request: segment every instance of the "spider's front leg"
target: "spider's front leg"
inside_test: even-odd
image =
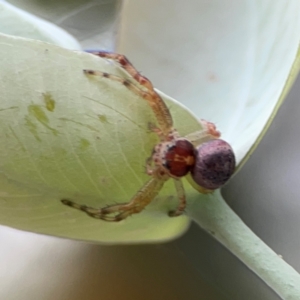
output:
[[[157,195],[161,189],[166,179],[151,178],[133,197],[130,202],[121,204],[109,205],[99,209],[86,206],[87,205],[81,205],[67,199],[61,200],[63,204],[79,210],[83,211],[93,218],[100,219],[107,221],[117,222],[122,220],[133,214],[141,212]]]
[[[140,74],[132,64],[127,58],[125,55],[120,54],[111,52],[103,51],[92,51],[88,53],[90,53],[97,56],[115,61],[120,64],[121,67],[136,80],[139,84],[143,86],[149,90],[154,90],[154,88],[150,80],[144,76]]]
[[[103,72],[91,70],[84,70],[85,74],[94,76],[98,76],[111,79],[111,80],[119,82],[130,90],[137,95],[146,100],[152,109],[156,117],[160,129],[166,137],[168,136],[170,131],[172,131],[173,122],[172,117],[168,108],[165,103],[160,96],[155,90],[151,82],[145,77],[140,74],[129,61],[125,56],[119,54],[106,52],[92,52],[92,54],[117,61],[124,70],[131,76],[133,80],[137,82],[141,86],[138,86],[129,80],[121,77]]]

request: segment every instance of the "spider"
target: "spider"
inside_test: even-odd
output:
[[[63,204],[82,211],[94,218],[115,222],[123,220],[133,214],[139,213],[156,197],[166,181],[171,178],[173,179],[179,200],[179,203],[176,209],[169,212],[169,216],[173,217],[183,214],[186,206],[186,198],[184,189],[181,178],[191,172],[193,180],[202,188],[203,192],[210,192],[218,188],[226,183],[233,173],[235,168],[235,157],[232,149],[228,143],[220,139],[220,134],[213,123],[202,120],[200,122],[203,128],[201,131],[190,134],[182,138],[173,126],[173,121],[169,110],[165,103],[156,91],[150,81],[139,73],[124,55],[107,52],[92,52],[92,54],[114,61],[130,75],[131,80],[103,72],[92,70],[82,70],[88,76],[99,76],[118,82],[143,99],[147,101],[156,117],[158,127],[150,124],[151,131],[158,135],[160,142],[154,146],[151,156],[146,160],[146,173],[151,177],[148,181],[131,199],[129,202],[125,203],[110,205],[100,208],[95,208],[82,205],[66,199],[61,200]]]

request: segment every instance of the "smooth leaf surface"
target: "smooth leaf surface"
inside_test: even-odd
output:
[[[96,69],[110,73],[126,75],[115,66],[104,60],[86,53],[69,51],[46,43],[0,35],[0,71],[1,99],[0,114],[1,138],[0,157],[1,164],[0,197],[0,220],[1,224],[25,230],[78,239],[102,242],[127,242],[154,241],[171,238],[183,232],[187,227],[189,222],[187,217],[169,218],[166,212],[177,205],[173,183],[169,181],[163,191],[150,207],[141,213],[120,223],[113,224],[93,219],[81,212],[62,205],[59,199],[70,198],[77,202],[97,207],[116,202],[127,202],[148,179],[144,169],[145,162],[158,138],[148,130],[148,122],[155,122],[154,116],[147,103],[127,90],[124,86],[103,78],[89,78],[83,74],[82,69]],[[181,134],[186,134],[201,128],[196,119],[176,102],[164,96]]]
[[[234,0],[228,1],[216,0],[208,1],[191,0],[187,6],[185,1],[129,1],[125,2],[120,30],[118,51],[127,54],[137,67],[150,77],[156,86],[188,107],[198,116],[214,122],[222,132],[222,137],[231,144],[235,151],[238,163],[243,160],[260,135],[277,109],[279,100],[298,50],[300,35],[300,2],[296,0],[287,1],[281,0],[277,1],[267,0],[262,1]]]
[[[22,10],[17,8],[3,0],[0,0],[0,32],[2,33],[34,39],[52,43],[74,50],[81,49],[80,44],[67,32],[51,23],[50,23]]]

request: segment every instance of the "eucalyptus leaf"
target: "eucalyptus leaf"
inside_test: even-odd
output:
[[[220,0],[190,0],[188,5],[183,1],[166,0],[158,5],[146,0],[136,1],[129,0],[124,3],[122,23],[120,27],[118,51],[129,56],[137,68],[149,76],[156,87],[175,98],[193,111],[197,116],[214,122],[222,133],[222,137],[231,144],[236,154],[238,163],[245,159],[263,131],[268,125],[283,98],[279,100],[297,54],[300,36],[299,0],[284,1],[260,0],[255,1],[241,0],[226,1]]]
[[[148,128],[149,122],[155,122],[155,118],[148,104],[118,83],[104,78],[89,78],[83,73],[83,69],[95,69],[114,74],[126,75],[120,68],[98,57],[82,52],[75,52],[37,41],[0,35],[0,77],[1,91],[0,124],[1,128],[0,137],[2,146],[0,150],[1,164],[0,197],[0,220],[1,224],[29,231],[90,241],[110,243],[120,243],[149,242],[171,239],[185,231],[189,223],[188,218],[184,216],[173,218],[168,217],[167,212],[178,204],[172,181],[168,182],[158,198],[143,212],[120,223],[113,224],[93,219],[83,213],[62,205],[60,199],[69,198],[77,202],[97,207],[116,202],[127,202],[149,178],[145,173],[145,161],[158,141],[156,135],[150,132]],[[201,129],[199,122],[185,109],[179,104],[166,96],[162,95],[173,115],[176,127],[182,135]],[[187,194],[197,192],[187,185]]]

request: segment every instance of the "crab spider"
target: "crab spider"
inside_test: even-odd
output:
[[[194,181],[205,191],[211,191],[218,188],[226,183],[233,173],[235,168],[235,157],[232,149],[228,143],[220,139],[220,134],[217,130],[214,124],[203,120],[200,121],[203,127],[202,131],[196,132],[183,137],[173,128],[173,121],[170,112],[165,103],[155,90],[151,82],[137,71],[124,55],[106,52],[92,52],[96,55],[116,62],[130,75],[131,80],[103,72],[91,70],[83,70],[87,76],[99,76],[118,82],[143,99],[147,101],[156,116],[158,127],[151,125],[151,130],[158,135],[160,142],[154,146],[151,156],[146,160],[146,166],[147,174],[151,177],[148,181],[132,198],[129,202],[120,204],[110,205],[100,208],[94,208],[78,204],[67,199],[61,199],[62,203],[66,205],[85,212],[91,217],[108,221],[120,221],[133,214],[141,212],[158,194],[167,180],[172,178],[174,182],[179,201],[177,208],[169,212],[169,216],[178,216],[182,214],[186,206],[186,198],[184,189],[181,178],[190,172]]]

